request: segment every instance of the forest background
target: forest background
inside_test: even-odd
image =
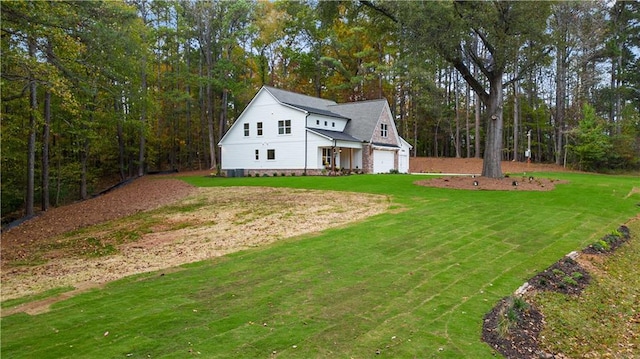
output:
[[[217,143],[263,84],[342,102],[385,98],[389,101],[399,133],[414,146],[412,156],[459,157],[482,157],[491,116],[478,89],[487,88],[496,65],[495,47],[510,45],[509,59],[501,59],[501,111],[504,121],[499,154],[502,160],[525,161],[528,148],[533,162],[548,162],[588,171],[614,171],[640,168],[640,1],[484,2],[284,1],[258,1],[128,0],[124,1],[1,1],[1,115],[2,125],[1,170],[2,222],[33,215],[36,211],[82,199],[114,183],[155,171],[217,169],[220,162]],[[450,57],[451,49],[464,56]],[[459,26],[464,19],[470,27]]]

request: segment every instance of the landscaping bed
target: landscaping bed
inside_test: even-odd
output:
[[[536,275],[532,278],[512,296],[504,298],[484,317],[482,339],[498,352],[508,358],[568,358],[562,353],[550,353],[544,350],[544,345],[540,345],[540,334],[543,330],[545,325],[544,316],[531,298],[534,294],[543,291],[549,291],[576,297],[590,284],[592,278],[585,266],[593,267],[590,262],[602,260],[593,257],[610,254],[631,238],[629,227],[624,225],[586,248],[582,251],[583,255],[572,253]],[[623,344],[619,347],[627,346],[633,348],[634,344]]]

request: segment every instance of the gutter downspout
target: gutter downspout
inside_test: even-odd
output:
[[[308,112],[306,112],[305,119],[305,127],[304,125],[305,131],[305,148],[304,155],[305,153],[304,166],[304,170],[303,174],[306,176],[307,175],[308,157],[307,153],[308,151],[308,129],[307,131],[308,116],[311,114]]]

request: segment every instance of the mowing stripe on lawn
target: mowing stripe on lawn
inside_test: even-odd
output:
[[[230,179],[191,178],[187,181],[202,186],[236,186],[241,185],[362,191],[390,195],[389,206],[397,209],[348,226],[280,241],[264,247],[239,252],[221,258],[182,266],[181,270],[137,276],[118,281],[53,306],[51,312],[35,316],[17,315],[2,318],[2,356],[15,358],[174,357],[197,355],[204,357],[269,357],[275,355],[288,358],[374,356],[377,351],[390,357],[489,358],[492,350],[480,340],[482,318],[498,299],[513,292],[522,282],[570,251],[579,249],[638,213],[639,193],[626,197],[638,180],[633,178],[576,174],[557,174],[570,182],[549,193],[466,191],[427,188],[414,185],[415,177],[398,175],[331,177],[242,178]]]

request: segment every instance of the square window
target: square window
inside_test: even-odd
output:
[[[250,133],[249,127],[250,127],[249,123],[245,123],[244,126],[244,136],[247,137],[251,134]]]
[[[279,120],[278,123],[278,134],[282,135],[283,134],[291,134],[291,120]]]
[[[263,124],[262,122],[258,122],[257,125],[257,134],[258,136],[262,136],[263,134]]]
[[[255,160],[258,161],[259,159],[259,151],[257,148],[255,151]]]
[[[267,159],[270,160],[275,160],[275,149],[268,149],[267,152]]]

